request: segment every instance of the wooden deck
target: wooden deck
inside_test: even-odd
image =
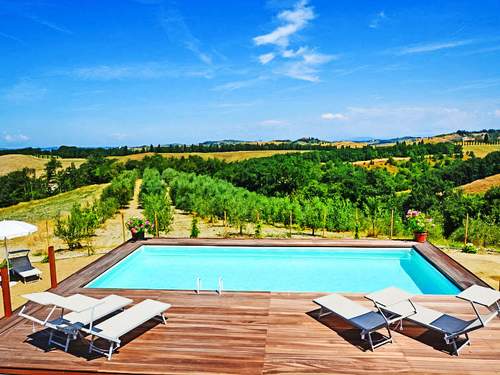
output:
[[[98,298],[113,293],[129,297],[138,302],[145,298],[152,298],[171,303],[166,326],[152,321],[123,338],[124,344],[110,362],[98,355],[89,355],[84,340],[73,342],[68,353],[47,347],[47,331],[32,332],[31,324],[16,317],[0,320],[0,373],[33,374],[63,373],[192,374],[208,373],[217,374],[303,373],[320,374],[395,373],[412,374],[418,373],[500,374],[500,319],[494,319],[488,328],[471,333],[472,346],[463,349],[460,357],[450,356],[440,336],[407,323],[403,331],[394,333],[395,343],[378,348],[375,352],[366,351],[357,331],[344,322],[334,317],[315,318],[316,306],[311,300],[321,293],[225,293],[221,296],[209,292],[197,295],[190,291],[82,289],[82,286],[142,244],[128,242],[65,281],[55,291],[64,295],[81,292]],[[420,296],[416,300],[427,306],[465,318],[474,318],[470,305],[451,296]],[[429,260],[448,268],[448,277],[457,276],[459,285],[480,281],[461,266],[455,264],[429,244],[418,248]],[[294,241],[295,245],[324,246],[339,245],[339,241]],[[167,240],[171,243],[202,245],[201,241]],[[352,294],[352,298],[370,307],[369,302],[360,295]],[[378,246],[404,246],[397,242],[377,242]],[[257,241],[263,245],[283,245],[282,241]],[[43,317],[46,309],[38,308],[34,313]],[[373,246],[356,240],[356,246]],[[165,243],[165,240],[153,240],[146,243]],[[234,241],[224,241],[223,244],[239,244]],[[213,240],[202,244],[215,244]],[[340,245],[347,246],[346,242],[340,241]],[[290,247],[290,241],[284,243]]]

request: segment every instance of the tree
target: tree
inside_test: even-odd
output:
[[[60,161],[54,157],[53,157],[46,163],[45,168],[45,176],[47,183],[47,189],[49,193],[50,194],[54,189],[55,176],[56,176],[57,169],[62,167],[62,165]]]
[[[196,215],[196,214],[192,217],[191,228],[190,238],[198,238],[200,231],[198,227],[198,219]]]
[[[382,213],[382,202],[380,198],[374,196],[370,196],[366,198],[366,202],[364,206],[364,211],[368,217],[370,221],[372,229],[371,235],[376,237],[376,225],[378,220]]]
[[[65,218],[63,218],[59,215],[56,219],[56,227],[54,233],[57,236],[67,243],[69,249],[71,250],[82,247],[81,242],[93,236],[97,227],[99,222],[98,217],[93,208],[89,206],[82,208],[79,204],[75,204],[72,208],[69,215]]]
[[[165,189],[165,184],[162,179],[158,170],[151,168],[146,168],[143,173],[143,176],[139,198],[142,205],[143,201],[143,195],[159,195],[164,193]]]
[[[151,223],[155,223],[155,216],[157,220],[158,230],[167,234],[171,229],[173,223],[174,217],[173,213],[171,200],[168,194],[165,192],[162,194],[152,194],[144,195],[143,198],[144,215]]]
[[[322,227],[323,223],[323,219],[324,205],[318,197],[313,197],[311,200],[303,202],[304,208],[304,225],[312,230],[312,235],[314,236],[316,230]]]

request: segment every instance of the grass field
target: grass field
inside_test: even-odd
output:
[[[99,197],[106,184],[101,185],[91,185],[87,186],[46,198],[29,202],[24,202],[5,208],[0,208],[0,220],[6,219],[21,220],[34,222],[56,216],[60,212],[68,212],[74,203],[82,203],[90,201]]]
[[[41,176],[44,172],[44,168],[49,159],[45,158],[39,158],[34,156],[28,155],[13,155],[4,155],[0,156],[0,176],[5,175],[11,172],[25,168],[31,168],[35,169],[37,176]],[[85,161],[85,159],[62,159],[62,158],[58,160],[61,162],[63,168],[68,168],[73,162],[77,167]]]
[[[385,168],[388,172],[392,173],[396,173],[398,171],[398,167],[388,164],[386,164],[388,159],[389,158],[380,158],[382,159],[378,159],[359,161],[353,162],[352,164],[357,166],[361,166],[368,169]],[[407,157],[394,157],[393,159],[396,161],[403,161],[408,160],[411,158]]]
[[[495,174],[497,175],[490,176],[483,179],[479,179],[467,184],[460,187],[465,193],[472,194],[481,194],[486,192],[492,187],[496,186],[500,186],[500,174]]]
[[[481,158],[485,157],[488,154],[492,152],[499,151],[500,151],[500,144],[485,144],[483,145],[469,145],[463,146],[463,150],[464,154],[470,151],[474,152],[475,156]]]
[[[161,153],[162,156],[168,158],[170,157],[177,158],[192,156],[199,156],[205,159],[213,158],[228,161],[226,162],[231,162],[255,158],[267,157],[279,154],[284,154],[298,152],[304,152],[306,151],[284,150],[265,150],[261,151],[241,151],[219,152],[199,153],[201,152],[173,153]],[[123,162],[130,160],[142,160],[146,156],[151,156],[155,153],[142,153],[116,157],[113,158]]]
[[[106,184],[86,186],[75,190],[44,199],[20,203],[16,205],[0,209],[0,220],[20,220],[29,222],[38,226],[38,231],[32,235],[8,241],[9,247],[13,249],[22,248],[29,248],[35,253],[45,252],[48,238],[50,243],[58,248],[64,246],[63,242],[53,237],[54,227],[54,219],[59,212],[64,213],[68,212],[75,203],[82,203],[89,202],[99,197]],[[4,253],[0,253],[1,259]]]

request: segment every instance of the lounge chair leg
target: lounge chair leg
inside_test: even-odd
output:
[[[91,338],[90,344],[89,347],[89,354],[93,351],[94,341],[95,340],[95,336],[93,335]]]
[[[163,324],[167,325],[166,324],[166,319],[163,313],[161,315],[163,322]]]
[[[373,340],[372,342],[371,332],[368,332],[368,339],[372,353],[374,351]]]
[[[108,360],[111,360],[112,353],[113,351],[114,344],[115,343],[111,342],[109,350],[107,357]]]
[[[388,338],[391,343],[392,341],[392,334],[390,329],[388,325],[386,328],[388,332]]]
[[[66,340],[66,342],[64,350],[66,352],[68,351],[70,342],[70,336],[68,333]]]
[[[49,348],[52,344],[52,339],[54,334],[54,330],[51,330],[50,333],[48,343]]]

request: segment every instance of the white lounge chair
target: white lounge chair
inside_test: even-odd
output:
[[[146,299],[130,308],[98,324],[91,328],[84,328],[81,330],[91,335],[91,339],[89,347],[89,354],[93,351],[103,354],[110,360],[114,351],[121,346],[121,342],[120,337],[128,333],[154,317],[160,317],[165,325],[167,323],[164,314],[171,306],[170,304],[157,301],[156,300]],[[109,349],[102,349],[95,346],[95,338],[102,338],[110,343]]]
[[[345,297],[335,293],[312,300],[313,302],[320,306],[319,317],[320,318],[331,313],[342,318],[355,327],[361,329],[361,339],[364,340],[366,336],[372,352],[375,348],[387,343],[392,342],[392,336],[388,325],[394,322],[389,320],[383,315]],[[374,342],[372,337],[372,333],[383,328],[387,328],[388,336],[382,335],[382,338]]]
[[[470,302],[477,318],[470,320],[464,320],[420,305],[413,302],[409,299],[392,304],[386,304],[388,301],[377,301],[377,304],[383,304],[380,308],[389,313],[404,317],[414,323],[443,334],[444,341],[453,347],[453,354],[459,355],[459,351],[466,345],[470,345],[470,341],[468,333],[486,326],[493,318],[500,315],[500,292],[484,287],[473,285],[456,296],[456,297]],[[486,316],[481,315],[477,305],[487,308],[489,312]],[[392,288],[387,293],[379,292],[380,296],[389,295],[398,288]],[[464,335],[464,339],[460,344],[459,340]]]
[[[133,302],[131,299],[115,295],[110,295],[100,299],[77,294],[67,297],[60,296],[50,292],[42,292],[22,296],[35,303],[47,306],[53,306],[48,315],[43,321],[31,315],[25,313],[26,306],[23,307],[19,315],[31,321],[51,330],[49,338],[48,345],[54,344],[62,348],[67,352],[71,340],[75,340],[78,336],[79,330],[86,326],[92,327],[94,322],[104,317],[122,309]],[[60,308],[61,312],[60,316],[54,319],[50,319],[56,308]],[[61,333],[63,337],[63,341],[57,341],[57,333]],[[64,315],[64,310],[72,311]]]

